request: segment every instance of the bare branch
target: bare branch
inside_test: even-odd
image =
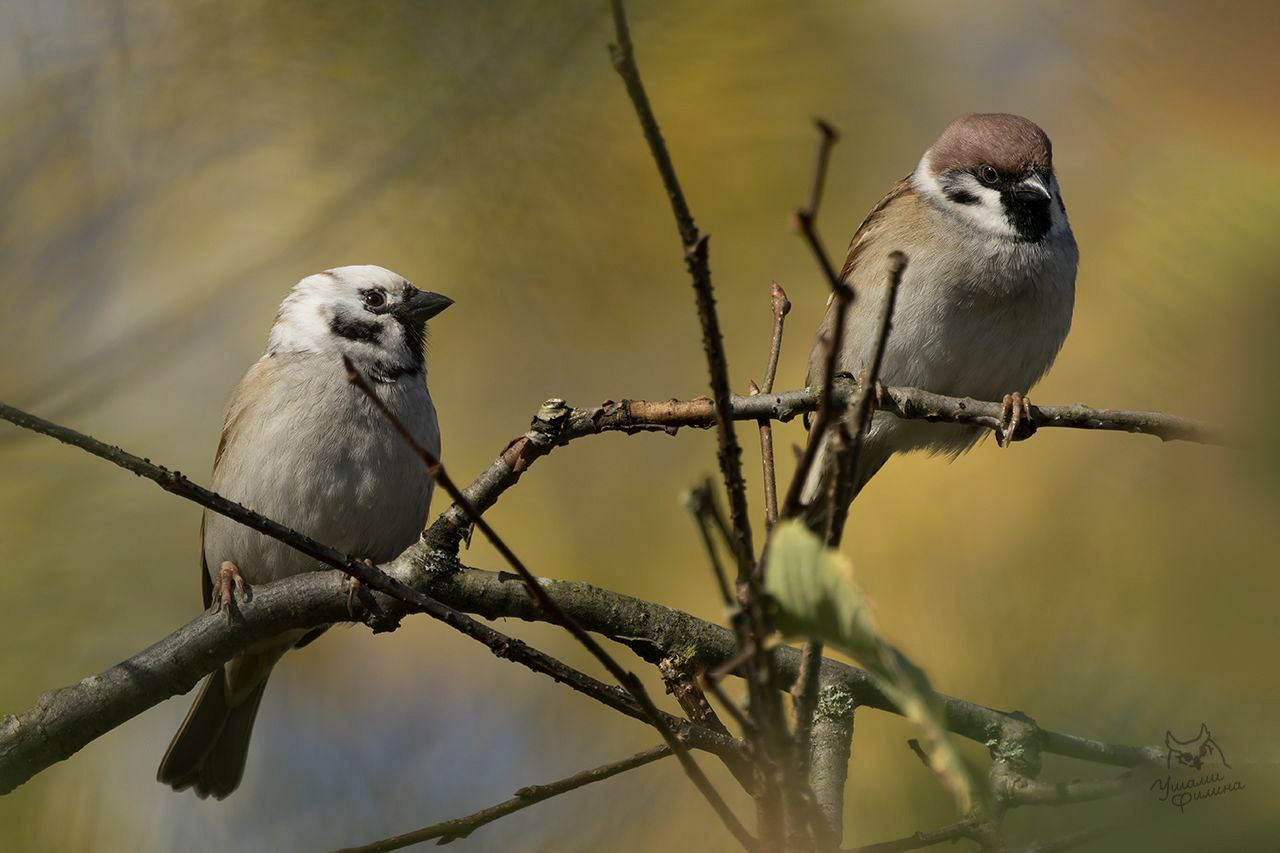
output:
[[[862,446],[872,418],[884,355],[892,325],[892,318],[900,285],[909,259],[902,252],[892,251],[889,257],[889,275],[869,368],[850,407],[852,423],[840,422],[840,437],[844,450],[837,453],[837,472],[828,519],[827,544],[834,547],[839,545],[853,496]]]
[[[656,761],[672,754],[670,747],[661,744],[625,759],[596,767],[547,784],[527,786],[516,791],[513,798],[466,816],[440,822],[414,831],[356,847],[345,848],[337,853],[385,853],[437,838],[440,845],[467,837],[477,829],[500,818],[554,797],[609,778]]]
[[[1011,775],[994,778],[993,795],[1001,802],[1009,806],[1030,805],[1042,805],[1057,806],[1091,801],[1118,796],[1136,791],[1150,774],[1147,768],[1138,767],[1110,778],[1086,780],[1075,780],[1057,783],[1038,780],[1019,775]]]
[[[854,848],[845,853],[900,853],[958,840],[975,838],[977,831],[972,821],[966,819],[935,830],[919,831],[908,837]]]
[[[33,709],[0,723],[0,792],[6,791],[156,703],[190,689],[198,679],[251,644],[287,630],[350,620],[346,585],[333,573],[313,572],[256,588],[233,624],[207,613],[180,631],[116,667],[73,686],[45,694]],[[418,543],[389,565],[396,577],[354,562],[355,568],[413,594],[375,600],[367,620],[378,629],[392,628],[403,615],[420,606],[429,614],[480,640],[506,658],[521,644],[458,613],[453,606],[490,617],[551,621],[551,617],[520,586],[504,582],[504,576],[457,568],[453,558],[434,549],[430,543]],[[668,608],[573,582],[545,581],[538,585],[584,628],[620,640],[651,662],[692,645],[703,667],[715,667],[735,657],[737,645],[729,631]],[[181,476],[78,433],[0,404],[0,417],[82,448],[170,487],[176,493],[285,541],[332,557],[326,548],[201,488]],[[1112,744],[1037,728],[1035,735],[1042,751],[1126,768],[1161,758],[1160,749]],[[939,696],[950,730],[983,743],[1006,726],[1026,721],[949,696]],[[823,673],[848,689],[858,704],[893,711],[895,706],[875,688],[864,671],[829,660],[823,662]],[[786,646],[771,650],[784,689],[796,679],[800,654]],[[546,657],[529,649],[532,661],[520,661],[563,681],[574,671],[553,668]],[[621,691],[616,691],[612,705],[622,710],[631,700]]]
[[[698,674],[695,650],[691,648],[681,653],[669,655],[658,662],[658,669],[669,694],[673,696],[690,721],[711,731],[720,733],[726,737],[732,736],[706,698],[698,684]],[[724,752],[720,757],[746,791],[753,793],[755,788],[752,767],[744,754],[737,752]]]
[[[70,756],[96,738],[160,702],[190,690],[200,678],[252,644],[285,631],[350,621],[345,575],[317,570],[256,587],[231,625],[220,614],[206,613],[146,650],[101,673],[42,696],[35,706],[17,715],[0,718],[0,793],[7,792],[52,764]],[[587,629],[618,640],[652,663],[682,649],[695,648],[700,665],[710,668],[733,657],[737,644],[730,630],[653,602],[646,602],[580,582],[547,580],[542,583],[561,608]],[[490,619],[511,618],[550,623],[551,618],[530,599],[521,582],[511,575],[458,567],[452,560],[420,542],[385,567],[443,605]],[[1043,752],[1126,768],[1164,759],[1162,748],[1119,745],[1042,729],[1037,731]],[[1021,721],[1011,715],[947,695],[937,695],[949,730],[983,744],[1008,724]],[[546,663],[551,658],[464,616],[464,633],[482,641],[495,653],[562,680],[573,670],[558,670]],[[847,689],[859,705],[897,713],[897,709],[875,686],[864,670],[826,659],[822,677]],[[413,610],[400,600],[378,594],[362,597],[369,614],[356,613],[384,631]],[[667,721],[693,746],[716,751],[742,748],[673,715]],[[791,687],[799,670],[799,652],[781,645],[772,651],[782,687]],[[607,685],[594,697],[636,718],[641,711],[623,690]],[[511,649],[528,648],[529,656],[517,658]]]
[[[689,719],[712,730],[728,735],[728,730],[720,720],[706,698],[697,682],[696,660],[693,649],[689,649],[687,654],[668,655],[658,663],[659,672],[669,693],[675,698]]]
[[[807,779],[823,822],[826,838],[830,846],[837,846],[841,841],[843,830],[845,789],[848,773],[856,703],[852,694],[828,675],[819,693],[812,716],[807,753],[800,753],[807,758]]]
[[[672,207],[685,261],[692,281],[710,380],[718,446],[718,459],[728,498],[738,576],[738,599],[742,607],[733,620],[740,647],[747,647],[751,639],[759,650],[768,631],[768,619],[759,590],[740,449],[730,411],[730,388],[727,363],[711,279],[708,236],[698,231],[646,92],[634,53],[623,0],[610,0],[616,40],[610,47],[614,67],[623,81]],[[769,657],[760,652],[748,676],[752,713],[758,716],[762,740],[768,742],[768,754],[778,761],[786,750],[785,725]],[[759,788],[760,803],[770,815],[777,813],[772,780],[767,778]],[[766,819],[761,830],[765,847],[774,847],[780,839],[777,833],[782,821]],[[757,760],[764,761],[766,749],[757,749]],[[762,775],[769,777],[767,763],[761,763]]]
[[[791,309],[791,304],[781,286],[775,280],[771,287],[771,303],[773,323],[769,355],[763,382],[763,389],[756,387],[754,383],[749,383],[749,393],[753,396],[760,393],[772,393],[780,354],[786,316]],[[763,474],[766,531],[771,530],[778,518],[776,475],[771,421],[765,418],[758,420]]]
[[[363,393],[416,453],[435,482],[451,496],[471,521],[522,579],[530,596],[555,622],[569,631],[634,698],[648,720],[675,754],[686,774],[745,850],[756,850],[756,842],[742,825],[670,727],[636,675],[623,667],[588,633],[547,594],[537,578],[469,501],[447,473],[439,458],[417,442],[412,434],[369,385],[345,354],[343,360],[349,381]]]
[[[685,507],[693,516],[706,550],[726,612],[736,608],[736,599],[730,587],[711,532],[713,525],[721,533],[727,545],[732,548],[732,543],[725,523],[716,504],[714,491],[709,480],[691,489],[687,494],[685,500]]]
[[[610,46],[614,68],[623,80],[672,207],[684,256],[693,284],[709,372],[719,445],[720,466],[729,498],[730,515],[735,535],[738,561],[743,580],[750,569],[754,555],[747,507],[745,481],[742,473],[741,454],[729,412],[730,387],[726,359],[711,280],[708,255],[708,237],[698,231],[677,177],[673,163],[649,101],[637,64],[622,0],[611,0],[616,42]]]
[[[810,437],[787,492],[782,512],[783,517],[793,517],[799,512],[801,494],[817,456],[818,449],[832,419],[834,382],[848,311],[856,296],[851,285],[842,279],[833,266],[816,230],[817,207],[820,200],[830,153],[838,137],[831,125],[819,119],[815,121],[819,134],[813,181],[808,204],[793,215],[793,225],[802,234],[823,271],[831,290],[835,305],[835,312],[828,338],[824,341],[825,351],[821,388],[815,418],[810,430]]]
[[[447,619],[439,604],[407,585],[364,562],[339,552],[196,484],[177,471],[172,471],[74,430],[51,422],[0,402],[0,417],[22,428],[46,435],[66,444],[77,447],[155,483],[166,491],[187,499],[282,542],[316,560],[341,571],[368,587],[394,597],[438,618]]]
[[[808,640],[802,648],[800,669],[797,678],[794,703],[795,715],[795,726],[794,737],[796,745],[796,751],[801,770],[807,774],[810,754],[810,744],[814,715],[818,700],[819,680],[823,659],[823,642],[816,640]]]
[[[687,400],[609,400],[595,407],[573,408],[560,399],[547,400],[534,418],[531,429],[510,443],[494,463],[463,492],[469,501],[480,510],[487,510],[538,459],[559,447],[586,436],[612,432],[631,434],[650,432],[673,434],[681,428],[709,429],[716,426],[714,405],[707,397]],[[1150,435],[1165,440],[1235,447],[1243,445],[1239,438],[1204,422],[1158,412],[1090,408],[1083,404],[1030,406],[1038,429],[1064,428],[1126,432]],[[994,431],[1000,427],[1001,403],[945,396],[910,387],[886,387],[876,410],[902,419],[974,425]],[[823,389],[817,386],[797,390],[730,397],[730,411],[735,421],[771,419],[785,423],[818,409]],[[432,524],[427,534],[432,543],[445,550],[454,550],[468,525],[465,514],[455,504]],[[847,407],[858,391],[858,383],[850,377],[837,375],[832,384],[833,405]]]

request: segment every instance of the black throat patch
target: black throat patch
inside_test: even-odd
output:
[[[1001,199],[1007,220],[1017,233],[1020,240],[1028,242],[1040,242],[1049,231],[1051,224],[1049,199],[1020,199],[1011,192],[1002,192]]]
[[[402,329],[406,353],[415,366],[420,368],[424,365],[425,355],[426,333],[425,323],[406,318],[398,318]]]

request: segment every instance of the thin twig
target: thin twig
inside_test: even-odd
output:
[[[976,829],[972,821],[967,819],[933,830],[920,831],[904,838],[854,848],[845,853],[900,853],[966,838],[975,838]]]
[[[837,474],[832,494],[832,503],[828,517],[827,544],[832,547],[839,547],[856,483],[861,450],[872,419],[884,356],[892,326],[892,319],[898,292],[909,259],[901,252],[894,251],[889,254],[889,268],[887,288],[882,305],[869,367],[863,379],[851,408],[852,423],[841,423],[841,435],[846,451],[837,454]]]
[[[755,733],[756,727],[737,702],[724,691],[721,681],[711,677],[709,673],[703,672],[699,679],[699,683],[702,688],[713,695],[739,726],[745,736],[749,737]]]
[[[1017,849],[1014,853],[1060,853],[1097,840],[1117,829],[1120,822],[1104,823],[1050,839],[1033,841]]]
[[[501,454],[463,493],[474,506],[487,511],[535,462],[555,449],[585,437],[616,431],[627,435],[652,432],[673,435],[681,428],[707,429],[716,427],[714,405],[707,397],[687,400],[609,400],[597,406],[574,408],[557,398],[543,403],[529,431],[510,442]],[[1082,404],[1030,406],[1038,430],[1061,428],[1128,432],[1153,436],[1164,440],[1233,447],[1244,445],[1240,438],[1203,422],[1159,412],[1091,408]],[[1001,403],[939,395],[925,390],[900,386],[886,387],[876,411],[906,420],[967,424],[995,431],[1000,425]],[[817,410],[824,389],[819,385],[806,388],[760,395],[736,395],[730,398],[731,417],[738,421],[776,420],[784,423]],[[435,547],[452,552],[470,522],[456,504],[447,509],[428,529],[427,538]],[[846,407],[855,399],[860,387],[852,378],[837,376],[831,386],[835,406]]]
[[[440,822],[417,830],[356,847],[345,848],[337,853],[385,853],[437,838],[440,845],[466,838],[477,829],[498,819],[554,797],[609,778],[672,755],[671,747],[660,745],[624,759],[587,770],[550,783],[529,786],[518,790],[513,798],[466,816]]]
[[[741,647],[753,639],[759,650],[769,629],[758,581],[741,456],[730,410],[730,387],[727,363],[711,279],[708,238],[698,230],[676,174],[675,168],[652,108],[636,61],[623,0],[610,0],[616,40],[610,47],[613,65],[624,84],[672,207],[687,269],[692,281],[710,382],[716,425],[719,465],[727,493],[734,539],[739,601],[743,607],[733,620]],[[762,651],[755,660],[748,680],[753,714],[759,714],[761,735],[772,747],[767,751],[775,756],[786,750],[785,726],[771,661]],[[765,847],[777,845],[779,821],[769,820],[763,830]],[[772,780],[766,780],[758,792],[770,814],[774,799]],[[765,750],[757,750],[757,759],[765,759]]]
[[[756,841],[745,829],[663,718],[637,676],[624,668],[589,634],[560,608],[520,559],[482,516],[481,512],[467,501],[461,490],[451,479],[438,457],[417,442],[413,435],[381,399],[345,354],[343,360],[349,381],[362,392],[420,458],[429,474],[463,509],[470,520],[522,579],[531,597],[591,653],[634,698],[650,722],[671,748],[692,782],[744,849],[756,850]]]
[[[715,499],[715,493],[709,481],[705,481],[687,492],[685,503],[686,508],[693,517],[706,550],[726,611],[736,609],[735,599],[712,536],[711,528],[713,524],[722,535],[727,546],[733,547]]]
[[[616,40],[610,47],[614,68],[622,79],[672,207],[686,264],[693,282],[716,415],[720,465],[729,499],[730,515],[737,545],[739,565],[749,570],[753,555],[741,456],[729,411],[730,388],[726,359],[710,275],[707,239],[697,228],[677,177],[673,163],[649,101],[637,64],[622,0],[610,0]]]
[[[752,382],[749,388],[750,394],[772,393],[780,354],[786,316],[792,307],[783,288],[775,281],[771,287],[771,303],[773,323],[769,355],[763,382],[763,389],[758,389]],[[778,519],[776,473],[771,419],[763,418],[758,421],[762,459],[766,531],[770,531]]]
[[[370,564],[355,559],[192,482],[179,471],[172,471],[80,432],[54,423],[0,402],[0,417],[22,428],[46,435],[66,444],[77,447],[155,483],[166,491],[189,500],[288,545],[309,557],[341,571],[368,587],[379,591],[443,620],[446,615],[442,605]]]
[[[820,200],[830,151],[839,137],[831,126],[820,119],[815,122],[820,132],[812,185],[807,206],[797,211],[793,217],[793,225],[802,234],[823,271],[835,302],[833,322],[826,339],[821,388],[815,417],[810,429],[810,437],[789,487],[782,511],[782,517],[793,517],[799,512],[802,493],[816,459],[817,453],[833,415],[833,393],[836,368],[843,344],[844,329],[848,312],[855,298],[853,287],[841,278],[833,266],[816,230],[817,205]]]

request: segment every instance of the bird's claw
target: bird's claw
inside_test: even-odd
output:
[[[353,605],[356,597],[362,589],[363,585],[361,581],[352,576],[349,580],[349,590],[347,598],[347,609],[349,617],[354,621],[355,619]]]
[[[1029,401],[1022,392],[1014,392],[1004,396],[1002,403],[1000,421],[996,431],[998,445],[1002,448],[1006,448],[1014,441],[1024,440],[1032,436],[1036,430]]]
[[[347,600],[347,608],[349,617],[355,622],[354,607],[354,602],[361,593],[364,585],[358,578],[351,576],[348,578],[349,588]],[[374,563],[368,559],[361,559],[360,562],[372,569],[376,568]]]
[[[880,379],[878,378],[874,381],[873,392],[873,408],[877,409],[882,406],[885,398],[885,388]],[[865,387],[868,382],[868,370],[864,368],[858,375],[857,380],[860,387]]]
[[[223,614],[228,624],[230,625],[235,596],[245,597],[246,584],[235,563],[225,560],[220,566],[217,579],[217,590],[216,611]]]

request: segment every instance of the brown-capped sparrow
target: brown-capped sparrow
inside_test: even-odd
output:
[[[898,293],[880,375],[883,384],[915,387],[945,395],[1004,401],[1006,427],[1000,444],[1025,436],[1034,428],[1024,393],[1049,369],[1071,326],[1078,253],[1053,168],[1050,139],[1038,125],[1017,115],[966,114],[949,124],[912,172],[875,206],[854,235],[841,276],[854,285],[857,296],[848,313],[836,371],[860,377],[868,368],[887,289],[890,253],[901,250],[909,259]],[[971,447],[985,431],[979,427],[904,420],[880,413],[871,420],[855,476],[855,495],[892,455],[917,449],[955,457]],[[825,436],[802,496],[811,520],[821,522],[831,479],[830,436]],[[831,302],[810,355],[807,383],[821,383],[835,308]]]
[[[426,448],[439,455],[440,437],[436,412],[425,383],[425,322],[453,303],[448,297],[418,290],[403,277],[379,266],[348,266],[303,278],[280,304],[265,354],[251,367],[232,394],[214,461],[212,487],[220,494],[342,552],[377,562],[389,561],[414,542],[424,527],[434,484],[416,454],[363,393],[348,382],[342,356],[350,358],[384,402]],[[222,799],[237,788],[243,775],[252,728],[270,671],[286,651],[311,641],[325,629],[280,635],[244,650],[203,682],[189,712],[162,759],[157,778],[177,790],[193,788],[198,796]],[[201,586],[205,607],[227,608],[244,583],[265,583],[319,567],[314,561],[286,545],[217,514],[203,514]]]

